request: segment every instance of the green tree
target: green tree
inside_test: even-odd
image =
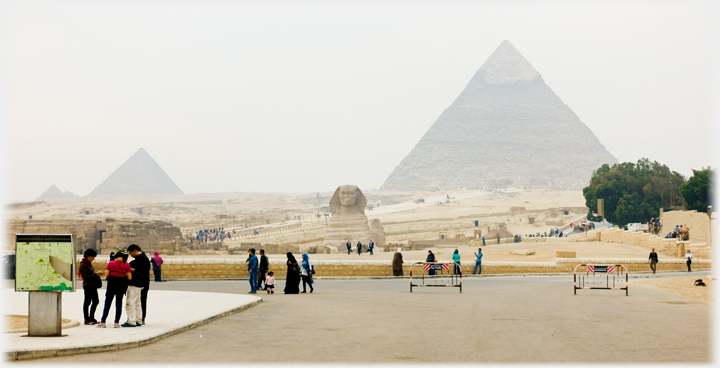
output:
[[[620,226],[634,222],[644,222],[653,217],[659,216],[659,208],[666,206],[673,206],[678,204],[680,198],[679,187],[685,182],[685,178],[680,174],[671,170],[667,167],[644,157],[636,163],[625,162],[611,166],[604,164],[593,172],[589,185],[583,189],[583,194],[586,200],[586,205],[589,209],[588,220],[599,221],[600,217],[593,215],[597,213],[597,199],[604,199],[605,209],[605,219]]]
[[[714,172],[710,167],[699,170],[693,170],[693,175],[683,184],[679,188],[681,194],[686,204],[686,209],[691,210],[696,210],[700,212],[705,212],[712,201],[712,184]]]

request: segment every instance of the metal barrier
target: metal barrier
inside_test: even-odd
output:
[[[629,277],[627,267],[618,264],[614,265],[605,264],[601,265],[596,265],[582,264],[575,267],[574,272],[574,296],[578,289],[604,289],[608,290],[617,289],[626,291],[626,296],[628,296],[628,291]],[[578,268],[585,268],[584,272],[578,273]],[[624,271],[619,270],[622,268]]]
[[[458,287],[461,294],[462,290],[462,274],[460,268],[453,262],[416,262],[410,266],[410,292],[412,292],[413,287]],[[419,282],[416,284],[413,283],[413,267],[417,265],[422,265],[422,277],[414,279]],[[460,272],[455,272],[456,269]]]

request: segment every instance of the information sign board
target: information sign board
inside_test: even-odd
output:
[[[15,291],[74,291],[75,277],[75,265],[74,248],[71,235],[43,234],[16,234],[16,264]]]

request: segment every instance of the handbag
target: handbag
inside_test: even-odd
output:
[[[312,265],[311,268],[311,273],[314,275],[315,274],[314,265]]]
[[[102,279],[98,276],[96,275],[93,282],[93,286],[99,289],[100,288],[102,287]]]

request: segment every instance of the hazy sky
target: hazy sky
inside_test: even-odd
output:
[[[714,24],[719,12],[710,2],[398,2],[272,2],[197,1],[53,2],[13,1],[3,3],[1,60],[4,189],[8,200],[33,200],[51,185],[85,196],[140,147],[148,151],[185,193],[245,191],[329,191],[341,184],[352,183],[366,190],[379,187],[502,41],[508,39],[540,73],[545,81],[621,162],[650,157],[687,176],[693,168],[712,165],[713,122],[718,120],[716,103],[718,32]]]

